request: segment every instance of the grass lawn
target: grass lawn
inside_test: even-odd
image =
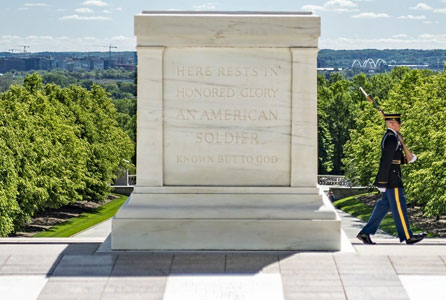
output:
[[[373,208],[365,204],[356,198],[359,196],[375,194],[378,192],[369,193],[353,196],[337,200],[333,204],[338,208],[349,214],[358,218],[365,222],[368,221],[372,212]],[[390,212],[385,216],[379,228],[388,233],[394,236],[398,236],[395,224]],[[415,226],[411,225],[412,231],[415,233],[424,231],[419,228]],[[428,236],[434,236],[434,235],[428,232]]]
[[[69,237],[92,226],[108,219],[115,215],[115,214],[122,204],[126,201],[128,197],[123,195],[113,194],[120,197],[111,201],[96,209],[91,213],[82,213],[80,216],[69,219],[65,222],[61,224],[54,226],[47,230],[33,235],[33,237]]]

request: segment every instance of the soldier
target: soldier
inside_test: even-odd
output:
[[[370,239],[370,234],[375,234],[381,222],[390,208],[397,230],[401,242],[406,241],[407,244],[414,244],[422,240],[426,235],[426,233],[418,234],[414,235],[410,227],[408,217],[400,166],[401,164],[412,163],[416,161],[417,156],[408,149],[399,131],[401,127],[401,114],[384,114],[384,118],[387,126],[387,130],[381,142],[381,148],[382,152],[380,162],[379,170],[374,184],[382,194],[382,199],[377,202],[370,218],[365,227],[358,233],[357,238],[365,244],[376,244]]]

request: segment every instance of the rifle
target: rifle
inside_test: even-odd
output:
[[[360,90],[364,95],[369,102],[380,112],[383,118],[385,117],[384,111],[380,108],[372,98],[366,93],[364,89],[360,86],[359,88]]]
[[[405,156],[409,161],[411,160],[413,156],[412,152],[408,149],[404,142],[404,139],[401,133],[397,131],[398,139],[401,143],[402,144]],[[385,114],[384,112],[374,101],[365,91],[361,86],[359,88],[364,95],[370,103],[372,103],[374,106],[380,113],[385,120]]]

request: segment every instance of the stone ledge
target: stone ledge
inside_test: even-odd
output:
[[[340,219],[319,221],[307,220],[257,220],[191,219],[187,220],[175,219],[164,220],[160,219],[114,219],[112,234],[112,250],[124,250],[129,249],[138,250],[262,250],[340,250],[341,245],[340,240],[341,223]]]
[[[138,46],[177,46],[198,47],[202,46],[233,47],[306,47],[317,48],[320,34],[320,17],[307,12],[301,13],[292,13],[234,12],[191,13],[185,12],[152,12],[146,11],[141,14],[135,16],[135,32]]]

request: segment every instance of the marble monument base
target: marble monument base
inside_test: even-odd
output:
[[[113,250],[340,250],[341,220],[325,195],[320,195],[318,188],[262,187],[137,187],[112,220],[112,239],[111,244]]]

